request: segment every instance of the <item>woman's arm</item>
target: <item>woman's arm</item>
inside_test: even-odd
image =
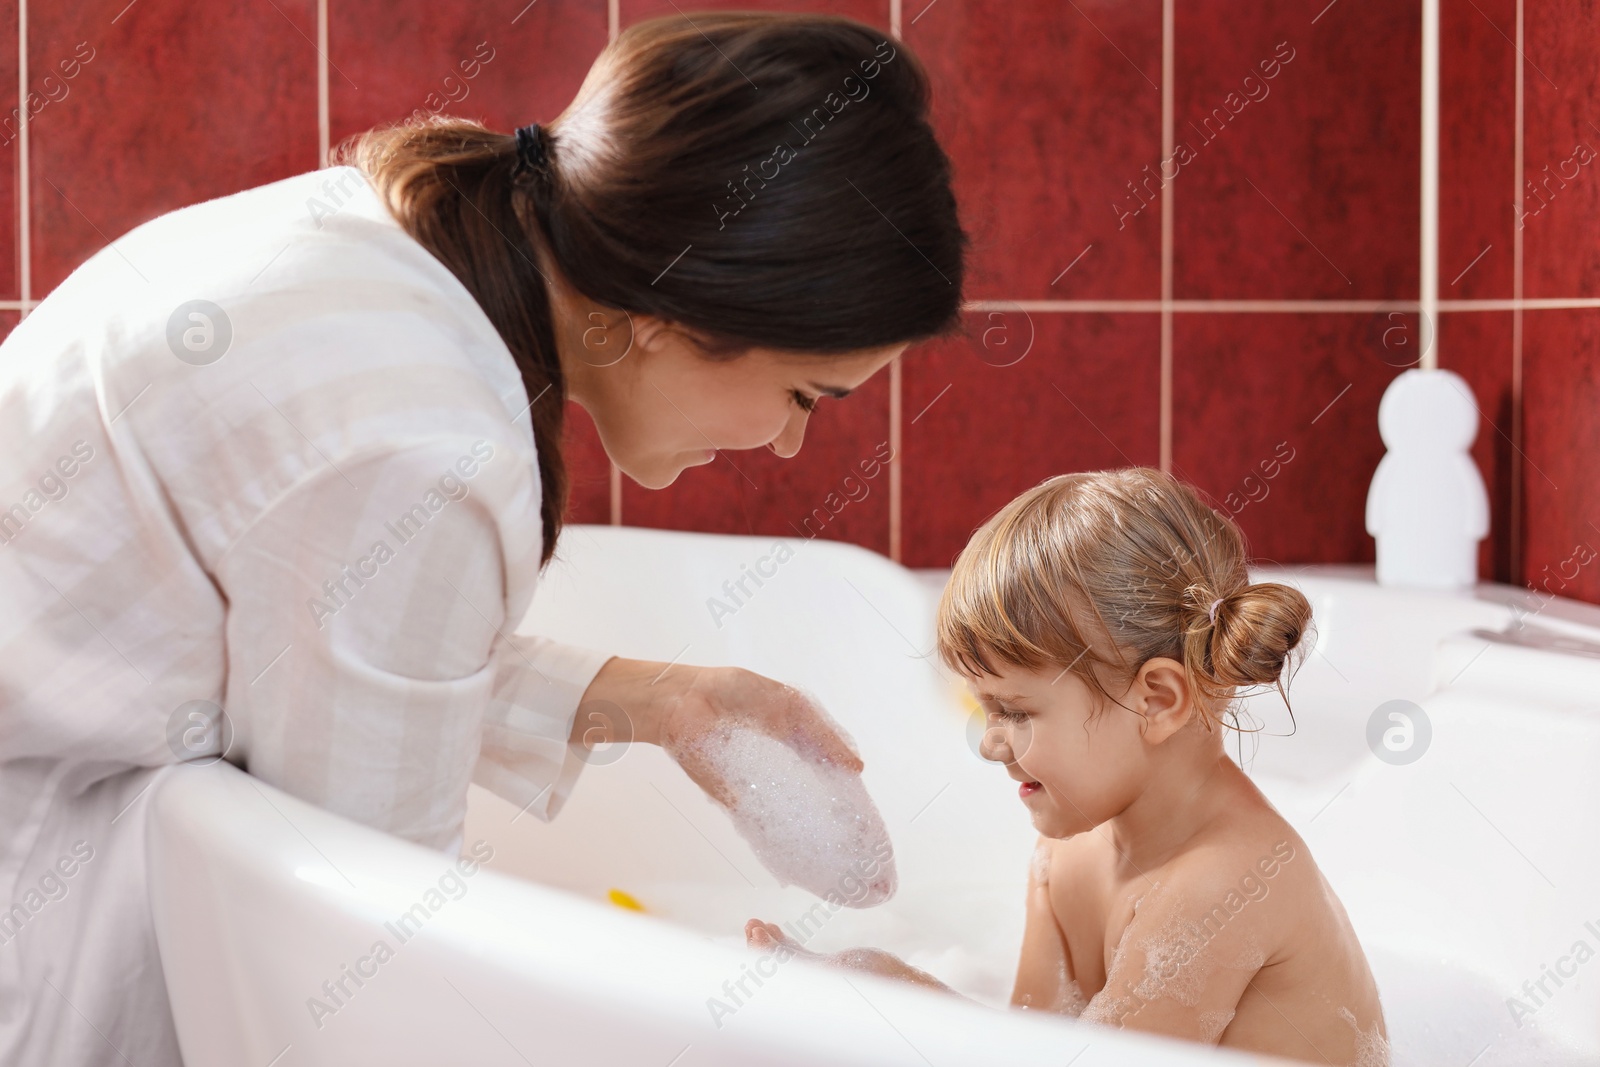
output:
[[[274,497],[217,561],[214,577],[227,600],[227,667],[225,711],[235,727],[236,750],[229,754],[250,773],[303,799],[373,827],[433,847],[450,848],[465,820],[467,787],[478,765],[485,713],[496,693],[497,673],[491,652],[516,623],[507,620],[500,529],[508,478],[500,478],[494,465],[514,463],[509,447],[469,480],[454,477],[440,492],[440,479],[473,453],[472,437],[441,436],[351,457],[337,455]],[[567,722],[559,720],[559,735],[542,753],[564,755]]]
[[[729,807],[734,799],[715,765],[702,759],[692,740],[731,723],[755,728],[819,759],[857,773],[864,767],[860,758],[804,693],[792,686],[738,667],[703,667],[615,657],[605,664],[586,690],[572,725],[570,741],[581,750],[593,750],[597,745],[618,740],[662,745],[715,801]]]
[[[506,546],[526,542],[517,503],[525,501],[526,478],[510,445],[496,447],[471,480],[452,478],[449,497],[440,493],[441,477],[481,451],[482,440],[446,435],[353,458],[340,456],[281,493],[224,553],[215,570],[227,601],[229,663],[225,707],[238,739],[232,756],[258,777],[329,810],[420,843],[449,848],[462,830],[468,781],[475,781],[540,818],[552,819],[598,746],[617,740],[664,744],[694,738],[728,721],[741,721],[859,773],[861,762],[803,693],[750,671],[630,659],[513,630],[521,620],[507,617]],[[717,800],[732,800],[715,769],[688,761],[684,770]]]

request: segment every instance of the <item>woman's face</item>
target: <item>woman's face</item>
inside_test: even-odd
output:
[[[657,490],[671,485],[685,468],[713,462],[717,451],[770,447],[780,457],[789,458],[800,450],[810,408],[822,397],[844,397],[904,351],[904,344],[843,355],[806,355],[756,348],[734,359],[713,362],[699,353],[689,339],[660,319],[603,312],[585,300],[553,299],[558,342],[570,397],[589,413],[612,463],[641,486]]]

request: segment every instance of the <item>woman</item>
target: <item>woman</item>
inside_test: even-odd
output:
[[[567,492],[560,431],[568,398],[587,409],[613,462],[639,484],[658,489],[723,448],[796,452],[819,397],[844,397],[915,342],[958,324],[964,247],[944,156],[927,124],[927,78],[912,55],[870,27],[832,17],[710,14],[636,24],[600,55],[573,104],[554,122],[504,135],[461,120],[368,132],[346,147],[347,166],[306,174],[174,212],[138,228],[79,267],[0,347],[0,784],[0,957],[0,1055],[5,1063],[171,1064],[179,1061],[147,911],[141,800],[163,766],[224,755],[259,779],[369,825],[439,849],[458,849],[471,780],[548,820],[569,793],[589,742],[684,740],[734,715],[859,772],[860,761],[793,689],[747,671],[639,661],[513,633],[557,544]],[[727,795],[709,767],[684,768],[715,797]]]

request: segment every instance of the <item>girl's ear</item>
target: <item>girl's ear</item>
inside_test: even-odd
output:
[[[1144,717],[1143,738],[1154,745],[1164,742],[1189,722],[1195,710],[1192,693],[1182,664],[1167,657],[1156,657],[1147,661],[1136,674],[1129,695],[1133,699],[1132,708]]]

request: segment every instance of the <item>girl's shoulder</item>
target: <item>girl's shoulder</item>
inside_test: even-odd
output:
[[[1038,837],[1030,864],[1030,884],[1050,887],[1053,895],[1056,890],[1068,890],[1075,882],[1081,889],[1086,882],[1105,882],[1111,871],[1114,850],[1108,848],[1099,828],[1064,838]]]
[[[1293,953],[1300,930],[1317,924],[1314,916],[1325,904],[1325,886],[1307,845],[1287,821],[1269,808],[1266,812],[1250,811],[1210,831],[1167,863],[1159,874],[1160,890],[1150,904],[1176,928],[1180,928],[1224,956],[1253,961],[1257,967],[1282,960]]]

